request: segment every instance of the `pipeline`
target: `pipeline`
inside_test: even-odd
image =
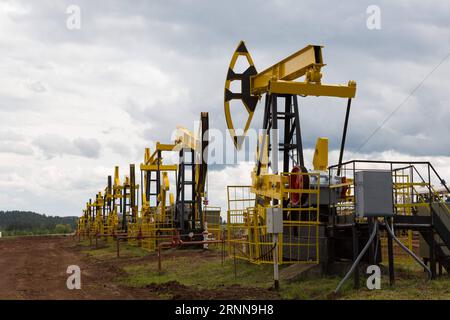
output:
[[[428,273],[429,278],[427,279],[430,280],[431,280],[432,276],[432,273],[429,267],[426,265],[408,248],[396,237],[393,231],[389,225],[388,221],[385,221],[385,225],[386,229],[394,240],[395,240],[400,247],[410,255],[412,256],[414,260],[420,264]]]
[[[365,246],[360,253],[352,265],[350,269],[338,285],[334,292],[336,295],[342,286],[347,280],[354,271],[356,267],[368,249],[370,245],[374,239],[377,233],[378,229],[378,220],[376,219],[375,218],[372,232]]]

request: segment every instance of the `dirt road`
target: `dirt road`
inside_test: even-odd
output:
[[[4,238],[0,239],[0,299],[137,299],[153,299],[157,297],[150,292],[134,288],[127,288],[115,284],[119,271],[105,265],[92,263],[85,255],[75,248],[73,240],[65,237],[25,237],[12,239]],[[66,273],[68,265],[78,265],[81,270],[81,290],[69,290],[66,285],[68,274]]]

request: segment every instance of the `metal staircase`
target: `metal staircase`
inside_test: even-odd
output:
[[[422,229],[418,229],[423,240],[426,244],[425,248],[421,248],[421,255],[428,264],[428,261],[435,271],[433,264],[438,263],[440,269],[443,268],[450,274],[450,203],[446,203],[440,193],[436,191],[432,184],[424,179],[413,165],[412,167],[420,178],[422,185],[425,186],[427,192],[420,194],[412,185],[412,189],[415,193],[416,202],[412,204],[413,208],[412,213],[416,216],[423,216],[428,217],[432,232]],[[430,180],[430,174],[434,174],[449,194],[450,192],[443,179],[439,175],[431,164],[428,164],[428,180]]]
[[[439,202],[436,202],[431,205],[431,218],[433,229],[436,233],[433,239],[431,236],[425,237],[422,233],[422,236],[429,246],[434,248],[435,256],[436,261],[450,274],[450,217],[449,210],[448,206]]]

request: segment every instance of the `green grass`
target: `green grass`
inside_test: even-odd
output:
[[[375,300],[379,299],[388,300],[409,300],[416,299],[420,300],[441,299],[450,300],[450,280],[448,277],[435,280],[429,282],[425,280],[426,276],[422,273],[422,277],[403,279],[399,277],[396,278],[396,283],[395,287],[390,287],[387,278],[383,279],[381,290],[375,290],[371,291],[366,289],[362,289],[357,291],[353,290],[343,297],[345,299],[366,299]]]
[[[117,258],[117,251],[116,242],[107,242],[103,240],[99,240],[97,249],[95,246],[95,240],[93,240],[91,246],[89,240],[83,240],[78,243],[78,246],[82,248],[82,251],[86,253],[89,256],[101,260],[109,260]],[[148,251],[145,250],[140,247],[135,246],[124,243],[120,243],[120,248],[119,252],[121,260],[123,258],[143,257],[148,255]]]
[[[192,259],[184,256],[185,257],[163,257],[162,264],[162,274],[158,270],[157,260],[138,265],[127,266],[123,269],[130,275],[122,280],[122,282],[132,286],[142,287],[151,283],[162,283],[170,281],[177,281],[184,285],[210,289],[237,284],[244,286],[259,287],[270,287],[273,270],[270,265],[254,265],[238,260],[236,262],[236,278],[235,276],[233,259],[226,259],[223,266],[220,258],[211,260]]]
[[[268,288],[272,286],[273,269],[272,265],[265,264],[257,265],[240,260],[236,260],[236,276],[234,260],[228,257],[222,266],[221,256],[203,255],[197,251],[193,250],[193,255],[189,256],[190,250],[173,250],[162,253],[162,272],[158,272],[158,262],[155,253],[150,253],[138,247],[121,244],[121,261],[123,262],[132,257],[138,258],[146,255],[150,255],[149,259],[135,261],[123,264],[122,267],[127,275],[118,279],[119,284],[135,287],[144,287],[149,284],[176,281],[184,285],[198,289],[218,289],[238,284],[243,287]],[[309,276],[305,279],[287,282],[281,280],[279,294],[282,299],[421,299],[450,299],[450,277],[446,275],[436,280],[430,282],[426,282],[426,275],[420,267],[408,257],[400,256],[396,258],[396,286],[393,288],[389,286],[387,274],[382,274],[382,285],[381,290],[368,290],[365,285],[366,280],[363,273],[361,277],[361,289],[353,290],[353,278],[349,279],[337,297],[332,294],[342,277],[334,276]],[[107,260],[116,258],[115,244],[111,246],[85,251],[91,256],[101,260]],[[169,298],[166,293],[162,298]]]

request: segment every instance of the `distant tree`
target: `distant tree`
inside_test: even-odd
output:
[[[55,227],[55,233],[66,233],[66,226],[62,224],[57,224]]]
[[[44,234],[59,232],[62,233],[70,233],[76,227],[77,217],[67,217],[49,216],[26,211],[0,211],[0,230],[5,232],[5,236],[10,235]],[[62,225],[57,227],[57,225]]]

